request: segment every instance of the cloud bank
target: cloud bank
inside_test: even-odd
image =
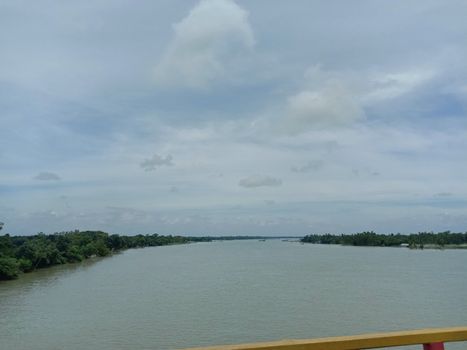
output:
[[[293,6],[284,1],[174,0],[141,2],[137,7],[126,1],[69,2],[45,8],[36,2],[3,2],[0,36],[5,36],[0,57],[0,219],[9,233],[24,234],[75,229],[98,229],[119,233],[212,234],[306,234],[316,232],[351,232],[371,229],[386,232],[429,230],[464,230],[467,226],[467,74],[466,23],[467,3],[438,1],[342,2],[337,10],[333,3],[299,1]],[[38,169],[51,169],[55,172],[38,173]]]
[[[231,0],[203,0],[194,7],[186,17],[174,25],[174,36],[164,55],[155,68],[155,80],[158,85],[168,87],[206,88],[219,81],[232,79],[232,70],[238,61],[253,48],[255,42],[252,30],[248,21],[248,12]]]

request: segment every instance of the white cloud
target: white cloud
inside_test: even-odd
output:
[[[36,180],[47,181],[57,181],[62,179],[56,174],[51,172],[50,172],[41,172],[33,178]]]
[[[172,159],[173,159],[171,155],[163,156],[161,156],[156,154],[151,157],[152,158],[146,159],[140,163],[141,168],[142,168],[146,171],[152,171],[161,166],[172,166],[173,164]]]
[[[324,70],[319,64],[306,69],[302,83],[302,87],[296,92],[289,95],[282,104],[282,111],[280,116],[277,120],[276,128],[282,133],[295,135],[314,130],[332,129],[352,126],[358,122],[364,121],[367,117],[366,108],[382,108],[384,102],[407,96],[413,93],[417,94],[424,91],[425,86],[434,81],[438,74],[435,68],[427,64],[421,68],[409,68],[376,72],[370,69],[361,71],[353,70]]]
[[[286,115],[283,121],[285,130],[291,133],[299,133],[315,127],[345,126],[364,118],[364,113],[356,97],[351,91],[341,84],[330,83],[318,90],[304,90],[288,98],[287,103]]]
[[[413,91],[419,87],[433,79],[436,75],[434,70],[426,68],[427,69],[414,69],[392,73],[379,74],[369,77],[369,84],[368,91],[363,98],[366,103],[372,103],[384,100],[393,99]]]
[[[174,25],[175,35],[165,54],[155,68],[155,75],[156,83],[161,86],[178,86],[192,88],[205,88],[221,79],[228,79],[229,75],[235,70],[235,63],[242,60],[244,54],[252,49],[255,43],[253,33],[248,21],[248,13],[232,0],[202,0],[183,20]]]
[[[280,179],[268,176],[258,175],[254,175],[240,180],[238,185],[247,188],[263,187],[264,186],[274,187],[281,186],[282,184],[282,180]]]

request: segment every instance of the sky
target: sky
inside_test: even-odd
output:
[[[0,0],[0,221],[5,223],[3,232],[20,235],[91,229],[123,234],[243,235],[303,235],[311,233],[349,233],[372,229],[378,232],[467,231],[467,20],[467,2],[460,0],[359,0],[355,1],[209,0],[157,0],[10,1]]]

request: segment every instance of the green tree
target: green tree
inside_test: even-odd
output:
[[[19,265],[17,259],[0,255],[0,280],[5,280],[17,278],[19,273],[20,273]]]

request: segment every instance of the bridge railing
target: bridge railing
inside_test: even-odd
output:
[[[448,342],[467,341],[467,327],[456,327],[452,328],[441,328],[405,331],[382,333],[377,333],[349,336],[310,339],[292,340],[285,340],[270,342],[230,345],[225,345],[197,348],[185,349],[188,350],[354,350],[371,349],[422,344],[424,350],[444,350],[444,343]]]

